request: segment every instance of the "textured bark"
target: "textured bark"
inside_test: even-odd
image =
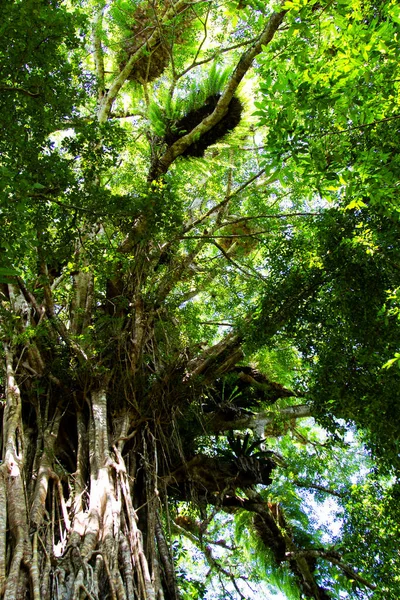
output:
[[[0,593],[3,593],[6,580],[6,557],[7,535],[7,494],[5,477],[6,476],[4,467],[0,469]]]
[[[233,394],[221,382],[230,373],[232,391],[240,384],[242,401],[271,404],[294,393],[269,380],[250,367],[236,366],[243,358],[241,333],[230,333],[214,346],[176,353],[174,346],[168,360],[158,353],[156,331],[157,309],[145,299],[142,288],[146,279],[145,247],[138,246],[136,269],[130,273],[122,288],[131,300],[118,316],[122,324],[112,342],[113,354],[103,353],[97,362],[83,344],[98,310],[93,300],[93,277],[86,271],[75,273],[69,324],[63,323],[50,307],[55,303],[44,295],[43,307],[22,282],[9,293],[14,313],[20,316],[21,330],[37,316],[47,324],[47,338],[40,338],[22,363],[6,344],[7,390],[4,415],[3,484],[0,491],[7,499],[7,515],[0,511],[0,544],[5,541],[10,559],[0,564],[0,577],[6,580],[5,597],[12,599],[29,586],[32,598],[97,598],[179,599],[170,543],[162,518],[168,511],[169,498],[196,503],[202,513],[209,504],[225,510],[245,509],[254,514],[254,527],[279,562],[297,548],[289,544],[264,502],[251,496],[254,485],[269,486],[275,459],[243,454],[214,458],[197,452],[194,443],[197,434],[252,428],[261,438],[275,418],[292,420],[310,415],[309,407],[300,405],[257,414],[245,407],[235,406],[226,400]],[[305,558],[291,561],[300,574],[299,581],[310,576],[298,566]],[[198,401],[206,394],[213,402],[200,408]],[[188,421],[189,407],[197,406],[197,415]],[[143,358],[151,353],[155,357],[149,365]],[[246,489],[247,501],[237,494]],[[16,366],[22,387],[17,384]],[[215,567],[211,553],[207,560]],[[313,597],[320,600],[315,587]]]
[[[13,363],[13,354],[10,348],[5,346],[6,366],[6,406],[4,411],[3,432],[4,440],[2,469],[6,480],[7,508],[7,517],[14,544],[14,549],[8,574],[4,597],[6,600],[10,600],[17,597],[20,574],[23,560],[27,565],[31,564],[31,552],[25,491],[25,485],[23,479],[24,462],[25,457],[23,445],[23,430],[21,410],[21,398],[20,391],[15,378]],[[34,585],[34,589],[36,592],[38,586]]]

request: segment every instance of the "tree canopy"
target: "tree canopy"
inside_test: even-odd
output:
[[[176,600],[229,598],[360,599],[396,600],[400,595],[399,531],[400,503],[400,343],[399,240],[400,8],[395,0],[282,0],[3,0],[0,11],[0,358],[4,367],[0,377],[2,461],[0,465],[0,597],[7,599]]]

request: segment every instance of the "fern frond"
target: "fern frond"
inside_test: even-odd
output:
[[[202,107],[211,96],[218,96],[222,91],[230,75],[231,69],[227,68],[220,70],[217,63],[213,63],[212,67],[201,81],[194,81],[188,87],[184,95],[178,90],[176,97],[172,98],[168,90],[162,89],[159,94],[157,99],[150,103],[148,110],[148,117],[152,128],[156,135],[163,137],[168,127],[173,128],[173,123],[178,121],[185,115]]]
[[[242,456],[248,456],[248,445],[250,437],[250,433],[246,433],[245,437],[244,437],[242,445],[240,450]]]
[[[255,450],[261,446],[266,440],[262,438],[263,439],[258,439],[253,442],[250,445],[248,449],[247,454],[249,456],[253,454],[254,450]],[[260,456],[265,454],[265,452],[261,452],[261,451],[257,453],[257,456]]]
[[[156,135],[162,138],[166,132],[166,124],[165,113],[159,104],[155,102],[151,102],[149,106],[148,111],[148,117],[151,124],[153,130]]]

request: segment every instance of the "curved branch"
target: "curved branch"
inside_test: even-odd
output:
[[[213,243],[220,251],[226,259],[247,277],[251,277],[260,280],[264,282],[265,278],[261,275],[254,269],[247,265],[247,268],[253,272],[249,272],[246,270],[231,257],[217,241],[213,238],[211,238]]]
[[[194,359],[187,364],[187,373],[185,381],[187,383],[191,380],[201,375],[204,383],[210,382],[228,370],[228,366],[233,367],[244,356],[240,347],[242,339],[237,333],[230,333],[221,340],[221,341],[205,351],[201,356]]]
[[[254,38],[220,49],[210,56],[202,60],[198,61],[194,60],[191,65],[178,74],[176,78],[177,80],[182,77],[191,70],[197,67],[208,63],[213,61],[218,58],[221,54],[252,44],[256,43],[258,38]]]
[[[253,176],[248,179],[245,183],[241,185],[230,193],[226,195],[224,199],[218,204],[210,209],[203,215],[197,219],[185,225],[182,230],[183,235],[204,221],[209,217],[215,213],[222,210],[229,202],[230,200],[241,192],[250,185],[261,176],[265,173],[265,167],[257,173]],[[274,173],[265,183],[266,186],[276,180],[276,174]]]

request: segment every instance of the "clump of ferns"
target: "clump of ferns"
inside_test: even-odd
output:
[[[256,458],[260,460],[265,459],[271,459],[274,455],[274,451],[262,449],[266,439],[256,439],[252,441],[252,437],[250,433],[246,433],[243,437],[235,436],[231,431],[226,435],[228,446],[229,447],[220,453],[228,458]]]
[[[189,85],[187,91],[173,98],[169,92],[165,91],[161,92],[158,100],[151,103],[148,110],[148,115],[152,129],[160,141],[170,146],[193,129],[214,111],[230,75],[230,69],[220,70],[215,62],[207,75],[200,82],[196,81]],[[202,157],[209,146],[215,144],[238,125],[242,117],[243,102],[235,95],[230,102],[226,113],[218,123],[210,130],[197,139],[184,151],[183,156]]]
[[[120,38],[115,47],[117,61],[120,71],[124,68],[130,57],[145,45],[147,51],[135,62],[128,77],[129,80],[142,84],[153,81],[161,76],[169,64],[173,46],[183,44],[191,27],[192,21],[196,19],[196,13],[191,8],[190,3],[183,3],[170,20],[165,20],[166,13],[177,4],[177,0],[164,0],[160,2],[148,2],[112,3],[110,8],[111,24],[115,36]],[[158,35],[153,36],[158,30]]]
[[[234,436],[231,431],[227,436],[228,448],[219,453],[222,458],[231,462],[234,461],[242,474],[252,474],[256,479],[258,483],[262,483],[269,486],[272,482],[271,474],[278,464],[274,461],[275,455],[273,451],[263,449],[264,439],[256,439],[252,441],[251,434],[247,433],[242,439],[240,436]]]

